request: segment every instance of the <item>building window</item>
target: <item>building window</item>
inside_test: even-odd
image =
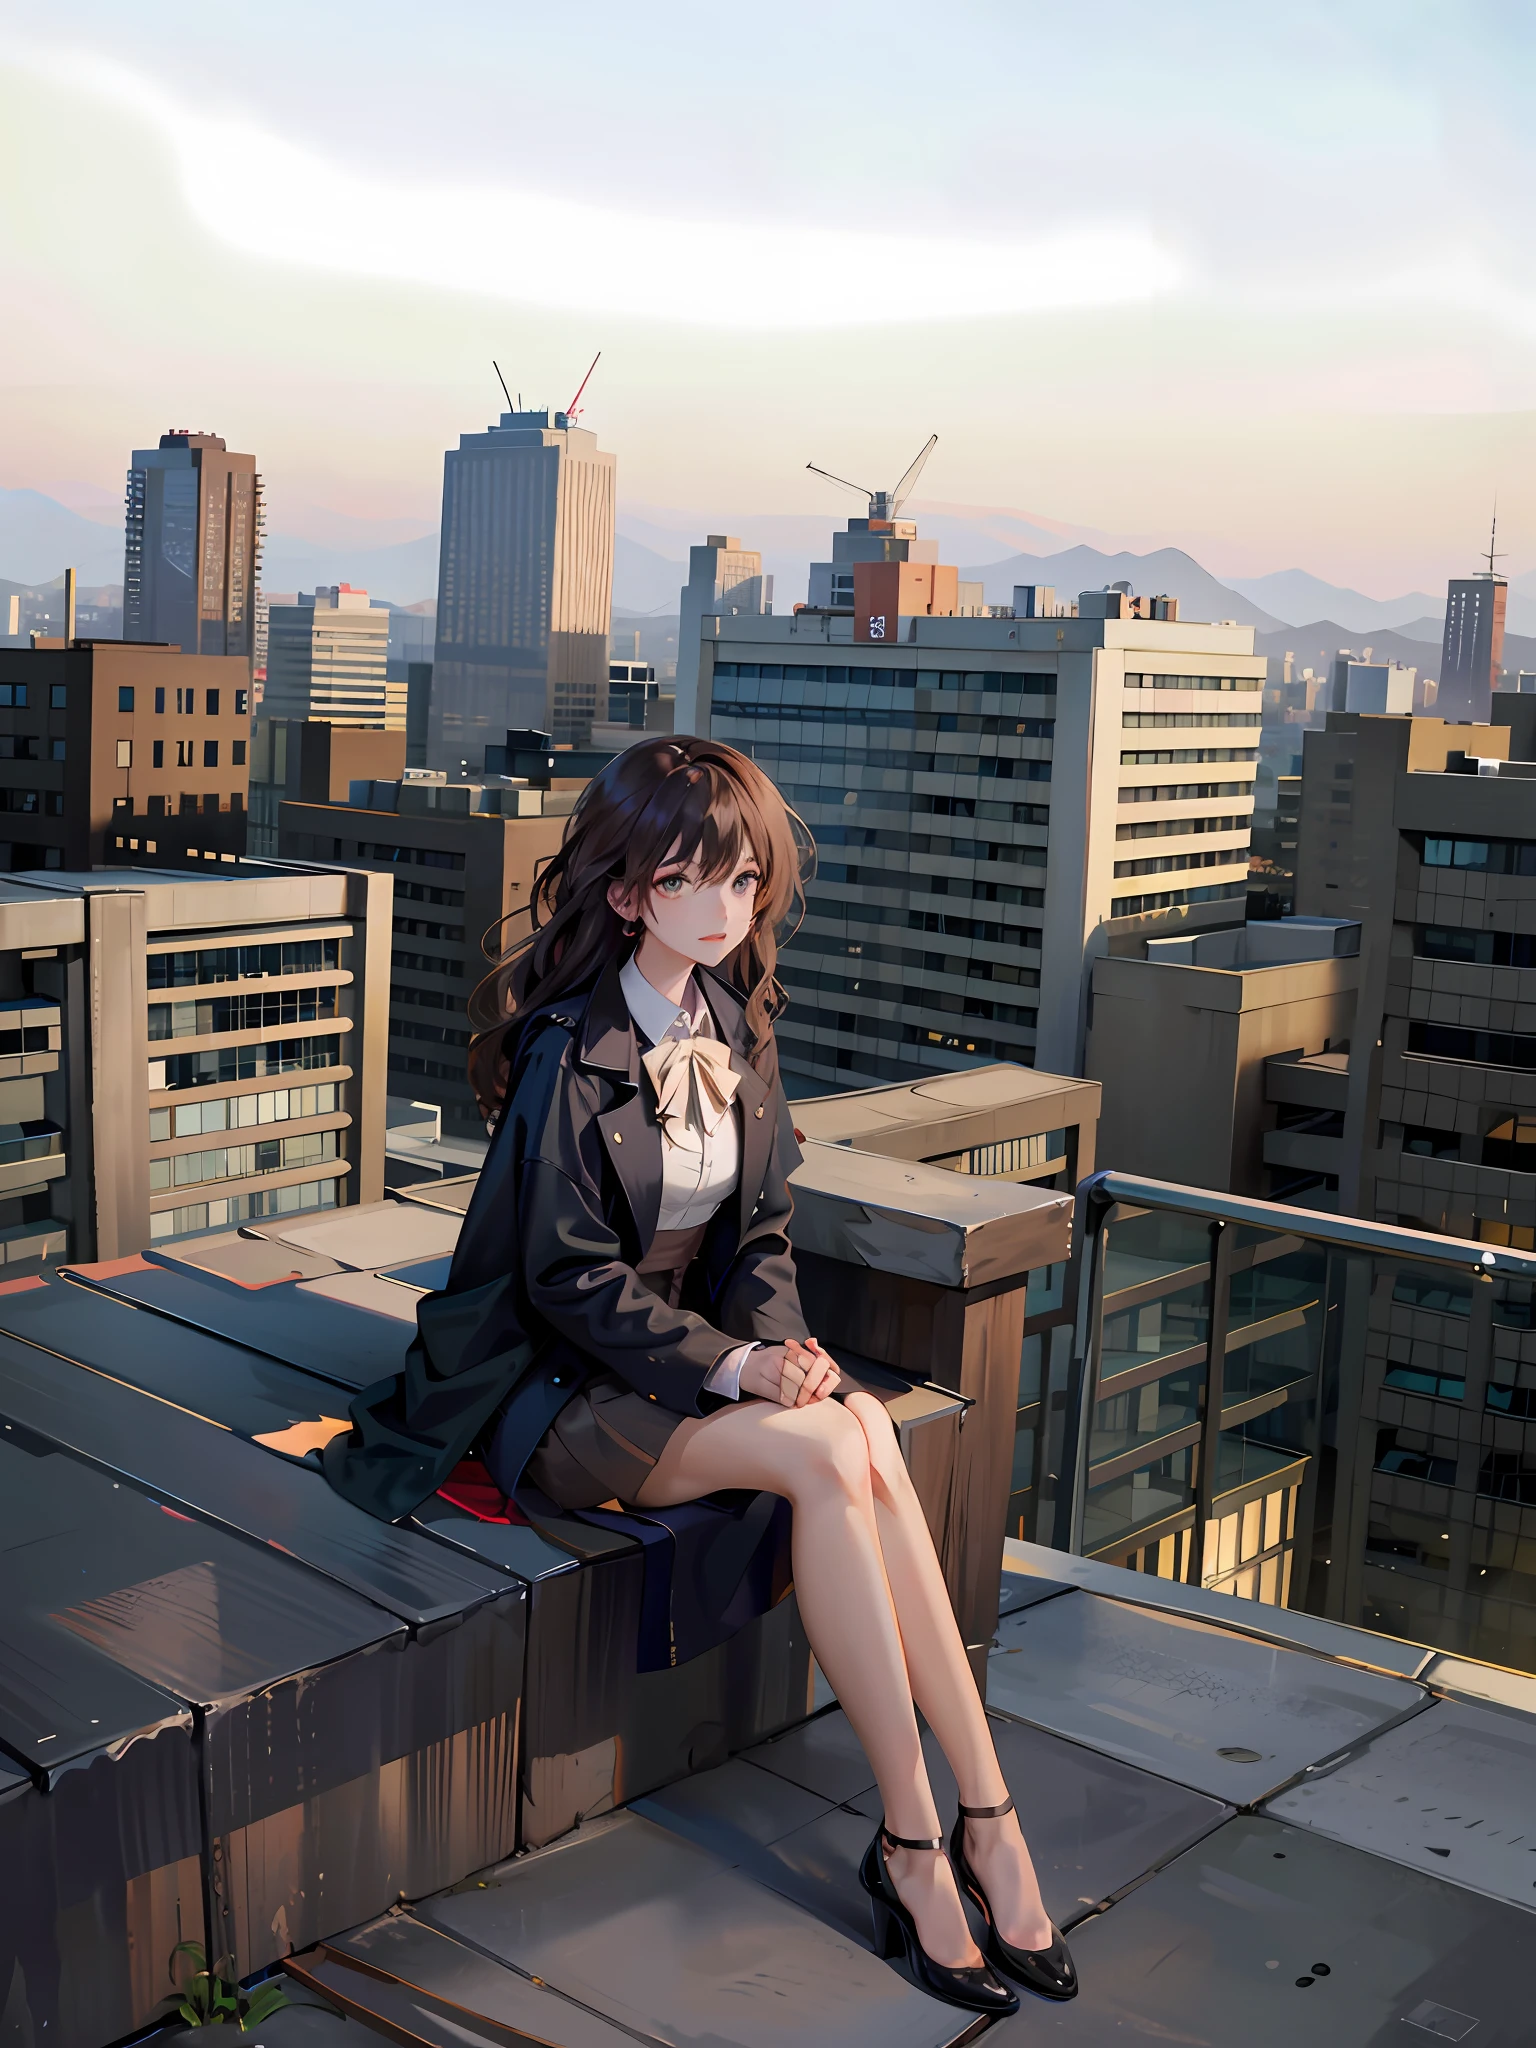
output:
[[[205,693],[205,707],[207,716],[219,716],[220,694],[217,689],[208,689]]]
[[[135,691],[133,686],[120,686],[117,692],[118,706],[119,712],[132,712],[134,708]]]
[[[132,741],[125,739],[121,739],[116,742],[116,766],[120,769],[129,769],[132,764]]]
[[[215,769],[218,765],[219,746],[217,741],[205,741],[203,747],[203,766]],[[210,691],[209,696],[217,694]]]
[[[177,741],[177,757],[176,766],[181,767],[190,767],[193,763],[193,749],[194,743],[190,741]]]
[[[243,689],[237,689],[234,693],[234,705],[236,716],[242,716],[247,715],[248,707],[248,692]]]
[[[66,741],[60,737],[50,741],[50,758],[57,762],[63,762],[66,758]]]
[[[163,714],[165,710],[165,701],[166,693],[164,687],[156,687],[154,693],[154,709],[157,714]]]
[[[50,686],[50,693],[49,700],[51,708],[62,709],[67,708],[67,686],[62,684],[55,684]],[[25,696],[20,696],[16,701],[21,704],[25,704]]]
[[[246,753],[247,743],[243,741],[233,741],[232,746],[232,765],[238,766],[246,764]]]
[[[27,685],[23,683],[0,683],[0,707],[27,708]]]
[[[164,741],[157,740],[152,743],[152,764],[155,769],[164,768]]]

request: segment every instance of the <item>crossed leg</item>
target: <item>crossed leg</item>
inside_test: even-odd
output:
[[[965,1804],[998,1804],[1007,1794],[931,1540],[884,1410],[873,1398],[855,1395],[843,1404],[825,1400],[792,1409],[754,1399],[681,1424],[640,1493],[638,1505],[671,1505],[730,1487],[778,1492],[792,1502],[793,1566],[800,1611],[815,1653],[870,1760],[893,1834],[922,1839],[938,1835],[939,1821],[920,1745],[914,1697],[951,1761]],[[933,1959],[956,1968],[980,1962],[946,1857],[891,1850],[887,1865]],[[1028,1947],[1045,1946],[1050,1932],[1015,1821],[981,1824],[999,1843],[983,1846],[972,1829],[973,1862],[984,1883],[999,1882],[994,1904],[1001,1932]]]

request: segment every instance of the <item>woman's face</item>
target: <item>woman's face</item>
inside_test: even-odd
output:
[[[663,862],[641,915],[647,929],[675,954],[707,967],[719,965],[744,942],[752,923],[762,871],[750,847],[744,848],[733,869],[707,883],[700,879],[697,859],[686,867],[673,861]]]

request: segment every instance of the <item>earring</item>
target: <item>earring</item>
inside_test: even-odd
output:
[[[639,922],[626,922],[622,927],[624,935],[632,938],[638,935],[642,927]]]

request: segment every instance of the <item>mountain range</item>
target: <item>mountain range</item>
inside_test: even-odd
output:
[[[1191,618],[1233,618],[1266,636],[1289,629],[1305,640],[1325,632],[1339,645],[1400,635],[1417,649],[1440,640],[1443,600],[1418,590],[1390,600],[1374,599],[1296,568],[1222,582],[1182,549],[1164,546],[1143,552],[1093,544],[1112,537],[1014,512],[923,503],[912,508],[924,536],[938,541],[942,558],[969,564],[961,575],[983,583],[988,602],[1009,602],[1015,583],[1053,583],[1062,597],[1123,579],[1140,593],[1176,595]],[[336,521],[330,540],[273,533],[264,549],[263,584],[278,594],[346,580],[398,605],[416,603],[436,593],[439,548],[436,532],[385,543],[369,540],[370,521]],[[29,588],[53,582],[70,563],[86,585],[119,584],[122,576],[122,525],[82,514],[35,489],[0,489],[0,578]],[[615,548],[613,606],[621,613],[658,617],[675,612],[691,543],[703,537],[704,525],[694,513],[638,505],[621,510]],[[759,549],[776,583],[776,609],[786,610],[801,597],[810,559],[826,557],[840,507],[821,514],[742,514],[708,522]],[[1536,635],[1535,571],[1511,579],[1507,622],[1512,636]]]

